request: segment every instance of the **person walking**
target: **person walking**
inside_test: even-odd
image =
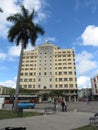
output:
[[[54,111],[57,111],[58,104],[56,98],[54,101]]]
[[[61,101],[62,111],[65,112],[66,111],[67,113],[67,104],[65,100],[64,99]]]
[[[67,103],[65,99],[64,102],[65,107],[64,105],[65,108],[66,113],[67,111]]]

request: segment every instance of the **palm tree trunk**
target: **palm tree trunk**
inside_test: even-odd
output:
[[[22,60],[23,54],[24,44],[22,44],[20,56],[19,60],[19,64],[17,78],[16,86],[15,95],[14,106],[13,110],[16,111],[17,109],[17,103],[19,94],[20,84],[20,78],[21,70]]]

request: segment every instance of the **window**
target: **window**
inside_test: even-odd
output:
[[[64,77],[64,81],[67,81],[69,79],[65,78]]]
[[[56,83],[55,87],[57,88],[58,86]]]
[[[62,81],[62,78],[59,78],[59,81]]]
[[[33,75],[33,73],[30,73],[30,75]]]
[[[44,75],[46,75],[46,72],[44,72]]]
[[[58,67],[58,69],[62,69],[62,67]]]
[[[28,73],[25,73],[25,75],[28,75]]]
[[[62,72],[59,72],[59,75],[62,75]]]
[[[50,83],[50,88],[52,88],[52,85]]]
[[[24,82],[27,82],[27,79],[24,79]]]
[[[52,81],[52,78],[50,78],[50,81]]]
[[[33,79],[29,79],[30,83],[32,80]]]
[[[39,88],[42,86],[39,84],[38,87]]]
[[[65,70],[64,74],[66,75],[67,73]]]
[[[57,75],[57,72],[55,72],[55,75]]]
[[[24,88],[27,88],[27,85],[24,85]]]
[[[73,86],[73,84],[70,84],[70,88],[74,87]]]
[[[62,88],[62,84],[59,84],[59,88]]]
[[[68,57],[71,57],[71,55],[68,55]]]
[[[20,82],[24,81],[22,80],[24,79],[20,79]]]
[[[68,84],[64,84],[64,87],[67,88],[68,88]]]
[[[50,75],[52,75],[52,72],[50,72]]]
[[[73,78],[69,78],[69,81],[73,81]]]
[[[44,89],[46,89],[46,86],[44,86]]]
[[[39,81],[41,81],[40,77],[38,80]]]
[[[28,88],[31,88],[32,86],[33,85],[29,85]]]
[[[69,71],[69,74],[72,74],[72,71]]]
[[[55,80],[56,81],[58,81],[57,77]]]

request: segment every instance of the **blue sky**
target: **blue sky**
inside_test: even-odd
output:
[[[13,13],[20,12],[20,5],[23,4],[30,12],[33,7],[35,9],[36,13],[35,22],[41,25],[45,29],[45,33],[44,36],[40,36],[36,41],[36,45],[42,44],[43,43],[48,39],[50,43],[52,43],[62,48],[72,48],[75,50],[76,60],[76,67],[78,88],[89,88],[91,87],[90,78],[94,77],[98,72],[98,0],[0,0],[0,6],[3,10],[3,13],[0,13],[0,85],[8,86],[9,87],[15,87],[16,85],[17,69],[18,71],[19,55],[21,47],[21,46],[17,47],[16,48],[15,43],[9,43],[7,37],[7,32],[11,24],[10,23],[6,21],[6,17]],[[27,49],[34,49],[29,45]]]

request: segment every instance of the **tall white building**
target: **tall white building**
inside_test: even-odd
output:
[[[25,51],[23,55],[21,70],[20,81],[20,87],[27,89],[29,89],[33,92],[39,94],[49,92],[53,90],[59,90],[63,92],[66,96],[67,100],[76,100],[77,96],[77,83],[76,74],[75,57],[74,50],[72,49],[61,49],[57,46],[54,45],[47,42],[46,43],[39,46],[34,49],[35,50],[29,51]]]
[[[98,100],[98,75],[97,75],[92,78],[91,79],[91,83],[92,91],[92,95],[95,97],[93,98]]]

